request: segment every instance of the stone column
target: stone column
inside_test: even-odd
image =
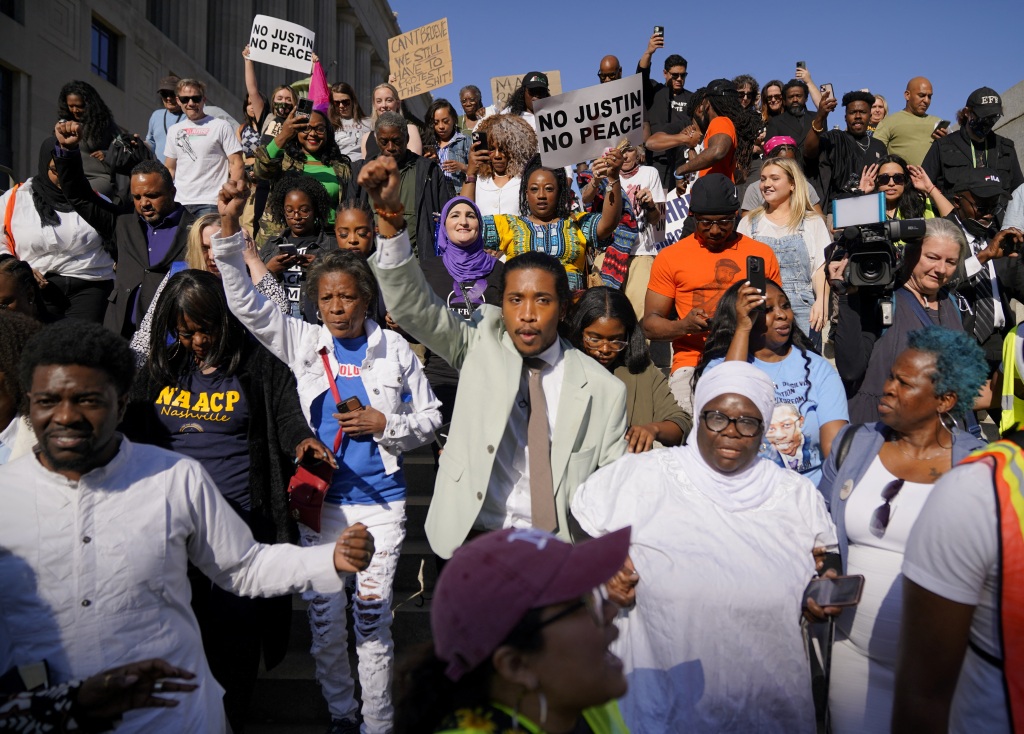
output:
[[[312,28],[316,32],[315,48],[325,72],[329,85],[341,79],[338,45],[338,32],[335,0],[317,0],[315,10],[316,17],[315,24]]]
[[[337,22],[338,34],[338,79],[356,86],[356,30],[359,24],[357,18],[350,13],[339,13]],[[364,97],[365,90],[361,90],[356,87],[361,104],[366,108],[370,101]]]
[[[372,45],[366,40],[357,40],[356,45],[355,74],[355,85],[358,95],[372,104],[371,94],[374,86],[371,75],[371,57],[373,49]]]
[[[241,54],[242,49],[247,42],[252,20],[249,7],[244,3],[215,1],[208,5],[207,24],[209,35],[215,41],[206,45],[206,67],[208,72],[224,86],[244,99],[244,60]]]

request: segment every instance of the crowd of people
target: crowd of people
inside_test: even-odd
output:
[[[624,140],[573,168],[548,167],[539,153],[534,103],[551,95],[546,73],[528,72],[503,109],[486,106],[472,83],[415,119],[390,82],[375,87],[366,113],[349,82],[328,85],[318,58],[306,100],[288,85],[264,92],[246,47],[242,123],[211,113],[202,79],[164,77],[146,133],[122,129],[95,88],[79,80],[63,86],[35,173],[0,198],[0,731],[244,732],[261,660],[270,669],[284,656],[293,592],[307,599],[316,677],[330,713],[329,734],[402,732],[1024,732],[1024,342],[1013,301],[1024,299],[1024,176],[1013,142],[993,131],[1004,105],[996,90],[980,86],[948,121],[930,114],[932,81],[910,79],[901,111],[866,88],[835,95],[799,61],[790,81],[713,78],[690,92],[687,60],[674,52],[663,59],[663,84],[651,70],[665,39],[656,29],[635,67],[643,82],[644,144]],[[392,604],[406,527],[405,453],[430,445],[437,471],[425,528],[440,574],[430,595],[432,640],[396,672]],[[870,196],[882,221],[853,228],[836,213]],[[623,78],[618,57],[598,60],[599,83]],[[810,588],[843,588],[860,583],[854,599],[819,597]],[[845,125],[828,125],[841,103]]]

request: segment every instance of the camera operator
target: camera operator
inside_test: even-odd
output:
[[[992,373],[1000,368],[1003,338],[1015,324],[1010,299],[1024,300],[1024,267],[1019,258],[1024,237],[1020,229],[1010,228],[1000,231],[997,215],[1005,189],[1001,180],[1002,174],[991,169],[977,168],[966,170],[954,186],[953,211],[946,217],[962,228],[970,249],[969,256],[964,260],[962,272],[958,272],[956,291],[962,312],[965,332],[972,333],[984,351]]]
[[[890,289],[880,287],[848,287],[850,258],[846,256],[828,263],[829,278],[839,293],[838,322],[834,338],[836,366],[846,387],[851,424],[879,421],[878,403],[883,398],[899,411],[898,399],[889,393],[895,389],[889,378],[891,368],[897,356],[907,347],[909,332],[931,325],[937,325],[956,331],[964,331],[958,309],[947,288],[967,253],[967,243],[962,231],[955,223],[942,219],[931,219],[924,222],[925,232],[922,238],[909,240],[903,251],[902,264]],[[891,323],[886,324],[883,315],[887,303],[891,303]]]

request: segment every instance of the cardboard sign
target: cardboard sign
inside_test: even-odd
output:
[[[311,74],[315,35],[313,31],[291,22],[265,15],[255,15],[249,41],[250,52],[249,56],[250,60],[289,69],[306,74]]]
[[[491,78],[492,99],[496,109],[500,112],[506,108],[510,97],[519,86],[526,72],[522,74]],[[548,71],[544,72],[549,79],[549,90],[552,95],[560,95],[562,91],[559,71]]]
[[[539,152],[544,165],[548,167],[560,167],[600,157],[606,147],[613,147],[625,136],[635,145],[643,144],[643,104],[641,75],[637,75],[536,101],[534,105]]]
[[[453,79],[452,59],[447,18],[439,20],[395,37],[388,40],[390,72],[397,78],[395,85],[401,98],[406,99],[452,83]]]

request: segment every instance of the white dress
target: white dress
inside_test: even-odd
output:
[[[835,531],[821,496],[808,479],[771,465],[774,490],[760,506],[732,513],[689,481],[684,450],[673,448],[626,456],[593,474],[575,493],[571,510],[586,533],[595,536],[632,524],[631,558],[640,576],[634,608],[619,616],[620,638],[613,649],[623,659],[630,689],[619,705],[632,732],[776,732],[790,734],[815,731],[809,668],[800,628],[803,591],[815,572],[811,549],[836,545]]]
[[[871,517],[884,502],[881,490],[895,478],[876,457],[846,502],[845,517],[849,545],[846,574],[863,574],[866,580],[858,607],[846,611],[838,620],[831,667],[830,704],[833,732],[837,734],[890,733],[894,682],[902,604],[902,567],[907,539],[934,485],[905,482],[890,504],[890,521],[882,537],[875,537],[870,528]]]

